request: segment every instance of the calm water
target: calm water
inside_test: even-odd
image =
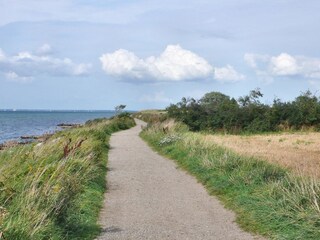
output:
[[[44,133],[52,132],[60,129],[56,124],[63,123],[83,123],[90,119],[100,118],[105,117],[110,117],[114,115],[114,111],[107,111],[85,112],[56,112],[34,111],[24,111],[8,112],[0,111],[0,143],[10,140],[16,140],[20,138],[20,136],[27,135],[40,135]]]

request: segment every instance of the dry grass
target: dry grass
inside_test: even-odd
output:
[[[261,135],[246,136],[232,135],[206,135],[205,137],[206,141],[211,141],[223,146],[229,148],[242,155],[258,157],[291,169],[295,172],[300,174],[320,178],[320,133],[281,133],[283,134]]]

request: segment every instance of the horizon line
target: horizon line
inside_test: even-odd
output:
[[[21,109],[11,108],[8,108],[4,109],[0,109],[1,112],[13,112],[30,111],[39,111],[56,112],[61,111],[84,112],[115,112],[115,110],[109,109]],[[135,112],[139,110],[137,110],[124,110],[130,112]]]

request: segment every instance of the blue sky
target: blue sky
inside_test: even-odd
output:
[[[206,92],[220,91],[233,97],[237,97],[247,94],[250,90],[259,87],[265,95],[263,101],[270,104],[276,95],[284,100],[291,100],[302,92],[308,89],[315,93],[320,89],[320,24],[320,2],[315,0],[270,0],[266,1],[252,0],[205,0],[189,1],[165,0],[161,1],[141,0],[134,1],[98,0],[57,0],[53,1],[41,0],[0,0],[0,108],[49,109],[112,109],[119,104],[126,104],[128,109],[162,108],[178,101],[184,96],[199,98]]]

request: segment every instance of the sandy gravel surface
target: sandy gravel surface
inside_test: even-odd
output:
[[[105,196],[105,205],[100,217],[100,223],[103,228],[102,235],[97,239],[148,239],[152,240],[177,239],[187,240],[220,239],[258,239],[241,230],[234,222],[235,218],[233,213],[225,209],[218,200],[208,194],[202,185],[197,183],[196,179],[179,169],[172,160],[165,159],[154,152],[138,136],[143,122],[137,120],[137,126],[131,129],[113,134],[111,138],[111,149],[109,153],[108,191]]]

